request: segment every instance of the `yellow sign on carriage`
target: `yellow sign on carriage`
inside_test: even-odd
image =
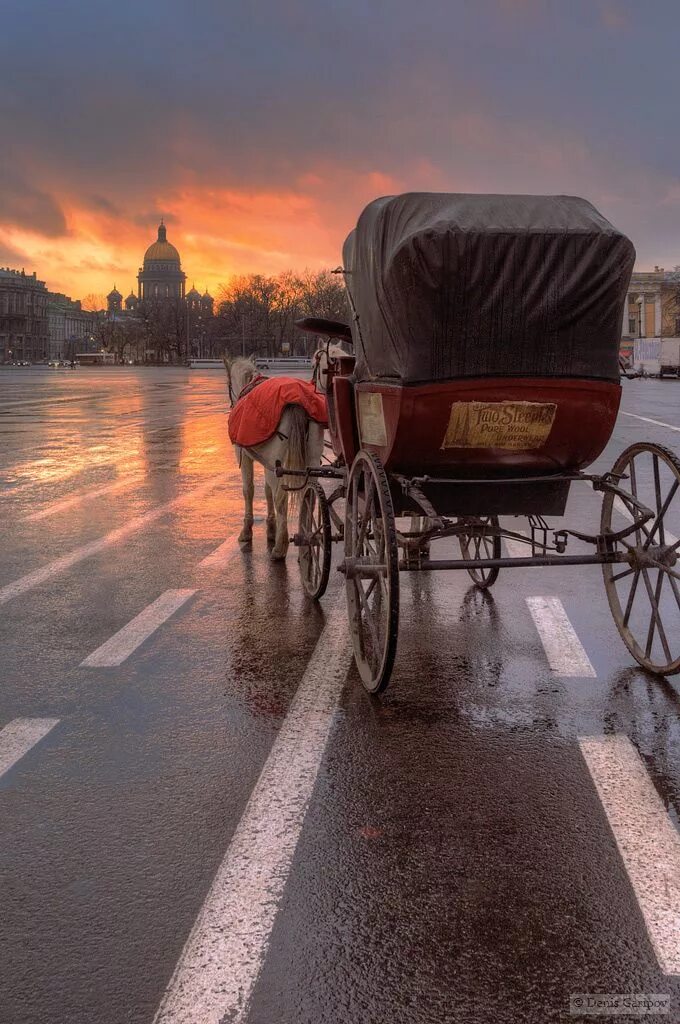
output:
[[[359,392],[358,397],[359,425],[362,444],[369,444],[377,446],[385,446],[387,442],[387,437],[383,407],[382,397],[381,393]]]
[[[473,402],[454,402],[451,407],[449,423],[441,448],[500,448],[508,450],[529,450],[539,448],[548,438],[555,416],[557,406],[553,403],[516,402]]]

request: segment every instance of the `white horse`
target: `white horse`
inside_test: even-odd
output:
[[[270,556],[274,562],[285,560],[289,543],[287,516],[289,492],[285,486],[299,486],[301,480],[294,477],[278,478],[275,471],[277,461],[286,468],[299,470],[320,465],[324,446],[324,426],[310,419],[304,407],[297,405],[285,405],[275,433],[268,440],[249,448],[236,447],[241,471],[245,507],[243,527],[238,539],[241,543],[252,543],[253,525],[254,461],[261,463],[264,469],[267,510],[267,541],[275,543]],[[253,360],[241,358],[230,361],[225,357],[224,361],[229,380],[230,398],[234,404],[243,390],[259,372]]]

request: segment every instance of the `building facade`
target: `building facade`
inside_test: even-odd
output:
[[[8,363],[20,361],[38,362],[48,358],[49,350],[48,316],[47,312],[48,292],[44,282],[37,280],[36,273],[29,275],[24,272],[8,268],[0,268],[0,362]]]
[[[634,272],[632,278],[623,312],[622,333],[622,349],[631,348],[635,339],[647,338],[651,339],[680,337],[680,267],[676,267],[670,272],[661,267],[656,267],[650,272]]]
[[[77,353],[87,352],[96,345],[94,337],[96,329],[96,319],[95,314],[82,310],[80,300],[73,300],[64,294],[49,292],[48,307],[49,359],[73,359]]]

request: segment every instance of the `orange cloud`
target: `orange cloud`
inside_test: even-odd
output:
[[[27,269],[35,270],[50,288],[79,297],[92,293],[106,294],[115,282],[124,293],[133,286],[147,246],[154,240],[156,217],[165,216],[168,222],[168,237],[179,250],[188,279],[214,292],[235,273],[277,273],[283,270],[333,266],[339,262],[343,241],[364,205],[376,196],[404,190],[405,182],[378,169],[360,173],[333,163],[310,168],[281,190],[228,187],[201,187],[194,182],[160,192],[151,203],[158,213],[151,215],[126,207],[125,216],[119,215],[114,204],[99,197],[88,205],[74,196],[58,195],[67,222],[67,234],[55,238],[0,222],[0,246],[23,255]],[[422,164],[418,174],[431,179],[434,170]]]

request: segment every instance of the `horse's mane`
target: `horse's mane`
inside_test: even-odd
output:
[[[246,371],[249,367],[255,373],[259,372],[257,366],[251,357],[236,357],[231,363],[231,368],[237,367],[243,371]]]
[[[224,360],[227,373],[231,382],[235,383],[235,390],[232,397],[237,397],[246,385],[259,373],[258,368],[252,358],[244,357],[239,357],[233,360],[229,360],[225,355]]]

